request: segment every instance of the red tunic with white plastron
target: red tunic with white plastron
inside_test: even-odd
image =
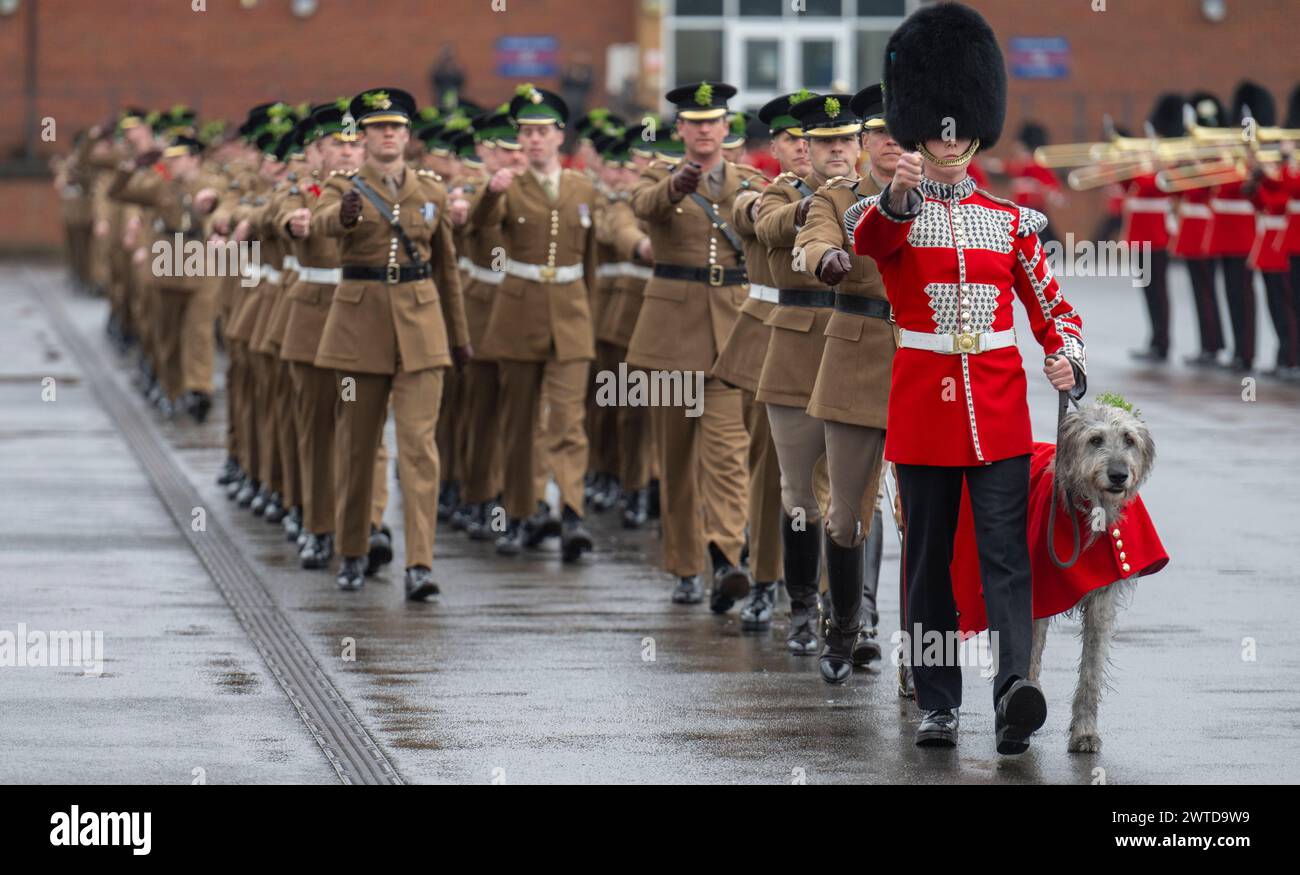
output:
[[[1014,327],[1013,299],[1019,298],[1028,312],[1031,329],[1046,355],[1063,354],[1085,372],[1081,319],[1060,292],[1036,232],[1046,225],[1043,215],[987,194],[968,178],[953,186],[922,179],[923,204],[915,218],[898,219],[884,213],[875,197],[853,230],[855,252],[874,258],[881,272],[899,328],[940,334],[997,332]],[[884,457],[895,463],[940,466],[974,466],[1031,453],[1032,439],[1024,365],[1016,345],[972,354],[950,354],[910,348],[898,348],[893,364]]]
[[[1158,187],[1155,174],[1146,174],[1130,180],[1123,201],[1123,222],[1122,241],[1131,244],[1150,243],[1153,251],[1163,251],[1167,249],[1170,239],[1170,217],[1171,198]]]
[[[1089,545],[1090,520],[1082,511],[1074,510],[1080,529],[1081,556],[1069,569],[1058,569],[1051,560],[1046,541],[1048,510],[1052,500],[1054,444],[1037,442],[1031,458],[1028,534],[1032,575],[1032,606],[1034,618],[1050,617],[1072,609],[1087,593],[1126,578],[1153,574],[1164,568],[1170,561],[1141,497],[1136,495],[1123,510],[1121,519]],[[987,628],[974,524],[968,491],[964,485],[950,573],[961,633],[972,634]],[[1073,539],[1069,517],[1059,506],[1053,518],[1056,556],[1064,562],[1071,558]]]
[[[1286,210],[1287,218],[1287,225],[1282,246],[1289,257],[1300,256],[1300,166],[1294,161],[1288,161],[1283,168],[1283,186],[1289,197]]]
[[[1248,267],[1261,272],[1288,272],[1290,268],[1290,257],[1284,246],[1288,223],[1287,214],[1289,194],[1284,180],[1264,175],[1259,181],[1251,195],[1251,201],[1258,212],[1257,233],[1254,244],[1247,260]]]
[[[1213,214],[1209,205],[1212,193],[1211,189],[1207,187],[1186,191],[1178,197],[1176,229],[1170,244],[1170,249],[1173,255],[1187,259],[1203,259],[1209,257],[1209,233]]]
[[[1212,216],[1208,232],[1208,254],[1212,257],[1247,257],[1252,250],[1256,236],[1256,209],[1250,198],[1243,192],[1243,182],[1233,182],[1212,188],[1209,204]]]

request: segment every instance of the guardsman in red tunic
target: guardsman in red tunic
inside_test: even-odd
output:
[[[901,157],[893,179],[854,227],[854,251],[874,258],[882,273],[901,339],[892,370],[885,457],[896,465],[905,524],[903,562],[907,596],[903,626],[919,704],[925,713],[915,735],[918,746],[955,746],[963,675],[944,644],[957,636],[958,624],[949,568],[964,483],[970,494],[990,629],[996,634],[995,731],[999,753],[1021,754],[1047,715],[1042,690],[1028,678],[1031,637],[1031,581],[1026,519],[1032,444],[1025,372],[1014,333],[1014,298],[1026,308],[1032,332],[1046,355],[1043,371],[1056,389],[1082,395],[1085,363],[1080,318],[1060,292],[1036,233],[1046,224],[1043,215],[979,191],[965,168],[977,150],[995,143],[1005,118],[1006,72],[996,36],[979,14],[961,4],[947,3],[919,9],[894,32],[887,46],[884,88],[887,126],[899,144],[919,150]],[[937,85],[933,60],[945,58],[944,86]]]
[[[1278,339],[1278,352],[1275,367],[1267,372],[1270,376],[1286,379],[1292,379],[1297,372],[1297,322],[1289,282],[1289,259],[1283,245],[1287,229],[1287,207],[1289,195],[1280,171],[1268,171],[1260,165],[1254,165],[1243,189],[1251,198],[1259,213],[1258,233],[1247,262],[1248,269],[1261,273],[1265,286],[1266,300]]]
[[[1158,187],[1155,173],[1147,173],[1130,180],[1125,193],[1121,240],[1132,249],[1130,264],[1145,264],[1147,268],[1144,292],[1152,329],[1148,348],[1131,352],[1134,359],[1151,362],[1165,362],[1169,347],[1169,304],[1167,286],[1170,235],[1169,228],[1171,201],[1170,196]],[[1148,120],[1154,135],[1161,137],[1177,137],[1183,134],[1183,97],[1167,93],[1159,98]]]
[[[1216,291],[1216,260],[1209,253],[1209,231],[1213,215],[1210,206],[1211,188],[1197,188],[1181,193],[1177,203],[1175,229],[1170,244],[1171,254],[1185,260],[1189,274],[1197,317],[1200,345],[1198,354],[1185,358],[1187,364],[1198,367],[1218,366],[1218,352],[1224,348],[1223,333]],[[1195,113],[1196,123],[1203,127],[1220,127],[1227,115],[1217,98],[1207,92],[1196,92],[1189,99],[1188,104]]]

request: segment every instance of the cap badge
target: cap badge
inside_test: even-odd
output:
[[[695,103],[702,107],[708,107],[712,105],[713,99],[713,90],[711,85],[707,82],[701,84],[696,90],[693,98]]]

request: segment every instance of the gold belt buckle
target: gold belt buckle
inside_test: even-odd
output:
[[[954,344],[956,352],[965,353],[977,353],[979,349],[978,339],[976,335],[971,333],[958,333],[954,335]]]
[[[546,265],[540,267],[540,277],[543,282],[551,283],[554,282],[557,274],[556,268],[554,266]]]
[[[715,287],[722,286],[725,278],[725,270],[724,266],[717,264],[710,264],[708,280],[709,285]]]
[[[400,282],[400,265],[396,263],[390,263],[386,265],[386,275],[385,279],[388,284],[396,284]]]

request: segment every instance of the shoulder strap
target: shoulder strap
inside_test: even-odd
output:
[[[417,265],[423,263],[415,246],[398,220],[393,217],[392,207],[371,187],[358,175],[351,180],[355,188],[368,200],[374,205],[381,215],[387,218],[394,232],[400,239],[412,263]]]
[[[796,179],[794,182],[794,186],[799,192],[802,197],[808,197],[813,196],[814,192],[803,179]]]
[[[716,228],[723,233],[728,242],[735,251],[741,263],[744,263],[744,251],[742,241],[732,228],[719,216],[711,203],[696,191],[689,195],[701,208]]]

